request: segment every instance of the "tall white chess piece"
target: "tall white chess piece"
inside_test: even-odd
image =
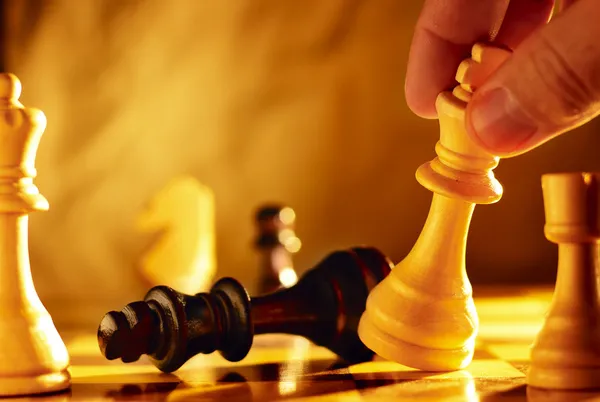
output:
[[[56,329],[50,316],[37,295],[31,276],[28,245],[28,214],[33,211],[47,210],[49,205],[32,181],[36,175],[35,160],[38,145],[46,125],[45,115],[39,110],[25,107],[18,101],[21,91],[21,84],[13,74],[0,74],[0,291],[0,396],[9,396],[33,394],[63,390],[70,386],[69,359],[67,349]]]
[[[472,48],[472,58],[462,62],[457,73],[458,86],[439,95],[436,102],[440,123],[440,138],[435,148],[437,155],[435,159],[422,165],[417,171],[416,176],[419,183],[434,193],[428,217],[420,235],[411,251],[370,294],[358,328],[359,336],[366,346],[383,357],[414,368],[432,371],[456,370],[466,367],[472,360],[479,323],[465,264],[468,232],[475,205],[495,203],[501,199],[503,188],[494,176],[493,169],[499,164],[499,158],[484,151],[469,138],[465,125],[466,107],[478,82],[507,51],[490,46],[477,44]]]

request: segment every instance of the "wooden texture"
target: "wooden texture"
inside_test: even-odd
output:
[[[558,244],[558,275],[554,297],[547,319],[533,346],[531,368],[528,374],[528,383],[537,387],[556,389],[600,389],[600,295],[599,291],[600,259],[600,173],[560,173],[543,175],[542,180],[546,217],[545,234],[549,241]]]
[[[396,266],[391,275],[375,288],[369,297],[366,311],[360,321],[359,334],[366,345],[381,356],[412,367],[428,370],[452,370],[466,367],[473,356],[478,325],[477,313],[473,304],[472,291],[465,264],[467,239],[470,224],[475,205],[494,203],[502,197],[502,187],[491,171],[497,166],[499,158],[484,152],[469,138],[464,124],[465,108],[483,73],[492,69],[486,67],[488,53],[495,55],[499,50],[478,44],[473,47],[471,59],[461,64],[457,74],[458,86],[451,92],[441,93],[436,101],[440,124],[440,138],[436,146],[437,158],[421,166],[416,173],[418,182],[434,193],[429,214],[422,231],[410,253]]]
[[[464,370],[448,373],[423,372],[392,362],[379,359],[349,366],[340,363],[333,353],[300,337],[287,335],[261,335],[256,337],[253,347],[245,359],[236,363],[226,361],[217,353],[195,356],[176,372],[171,374],[162,373],[145,358],[135,363],[124,364],[119,361],[107,361],[99,352],[95,333],[73,330],[62,334],[72,358],[72,389],[64,393],[38,398],[35,402],[56,401],[138,401],[142,400],[165,401],[250,401],[346,402],[433,401],[487,402],[590,401],[600,397],[600,393],[586,392],[566,392],[536,389],[525,385],[530,346],[541,326],[552,296],[552,288],[479,288],[475,287],[475,303],[480,315],[480,330],[473,361]]]
[[[28,214],[34,211],[47,210],[49,205],[32,181],[36,174],[35,163],[36,152],[46,124],[44,113],[36,109],[23,107],[19,100],[22,85],[15,75],[0,74],[0,305],[0,396],[19,395],[61,390],[69,387],[70,379],[68,371],[69,357],[64,344],[56,329],[50,316],[37,295],[31,274],[28,245]]]

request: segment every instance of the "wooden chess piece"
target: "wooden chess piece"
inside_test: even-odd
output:
[[[351,363],[367,361],[374,354],[360,342],[356,332],[359,318],[364,310],[368,292],[390,272],[391,263],[381,252],[372,248],[355,248],[351,250],[333,253],[304,275],[296,285],[267,295],[251,298],[241,284],[233,278],[223,278],[214,285],[209,293],[201,293],[193,296],[181,294],[165,286],[153,287],[142,301],[130,303],[121,312],[111,311],[104,316],[98,330],[98,340],[101,352],[109,360],[120,358],[124,362],[134,362],[143,354],[147,354],[154,365],[164,372],[175,371],[194,355],[201,353],[208,354],[218,350],[225,359],[233,362],[242,360],[250,350],[255,335],[270,333],[282,333],[302,336],[321,346],[327,347],[343,359]]]
[[[484,72],[506,51],[477,43],[472,50],[472,58],[461,63],[456,78],[460,84],[450,92],[440,93],[436,103],[440,124],[440,139],[435,148],[438,157],[418,168],[416,177],[420,184],[434,193],[428,217],[421,233],[410,253],[393,269],[391,274],[370,293],[366,309],[359,326],[359,335],[365,345],[384,358],[418,369],[437,371],[461,369],[471,362],[478,326],[478,318],[465,265],[466,243],[471,217],[476,204],[489,204],[499,201],[503,189],[492,173],[500,159],[485,152],[471,140],[466,131],[464,120],[466,107]]]
[[[284,288],[288,288],[294,285],[298,279],[291,256],[300,249],[301,243],[294,231],[295,213],[293,208],[271,205],[262,207],[257,211],[256,218],[257,235],[255,243],[260,259],[260,273],[258,294],[266,294]]]
[[[547,239],[558,245],[558,269],[555,290],[549,312],[531,350],[531,363],[526,379],[530,386],[547,389],[572,390],[600,389],[600,232],[600,173],[561,173],[542,176],[542,183],[546,221],[544,232]]]
[[[139,271],[149,286],[164,284],[184,293],[195,293],[208,290],[213,282],[216,272],[215,239],[215,204],[213,191],[191,176],[181,176],[172,180],[155,195],[138,217],[137,226],[141,233],[154,235],[154,240],[144,252],[138,264]],[[168,270],[163,269],[168,266]]]
[[[14,396],[59,391],[70,387],[70,376],[68,372],[69,358],[66,347],[54,326],[52,319],[37,295],[30,270],[28,243],[28,214],[33,211],[47,210],[50,206],[32,182],[37,173],[34,165],[38,145],[46,125],[46,118],[40,110],[25,107],[18,101],[21,91],[21,83],[15,75],[0,73],[0,107],[2,111],[0,122],[0,216],[0,396]]]

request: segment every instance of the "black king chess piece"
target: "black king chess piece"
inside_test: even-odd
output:
[[[126,363],[136,361],[144,354],[148,355],[153,364],[164,372],[173,372],[198,353],[208,354],[218,350],[225,359],[234,362],[242,360],[251,348],[254,335],[269,333],[285,333],[303,336],[316,344],[328,348],[350,364],[370,360],[374,352],[366,348],[357,336],[358,322],[364,310],[368,293],[390,272],[392,265],[389,259],[375,248],[354,248],[349,250],[334,252],[305,274],[295,286],[251,299],[243,286],[233,278],[221,278],[208,293],[185,295],[165,286],[156,286],[147,293],[144,300],[128,304],[121,312],[111,311],[104,316],[98,330],[98,340],[101,352],[109,360],[120,358]]]

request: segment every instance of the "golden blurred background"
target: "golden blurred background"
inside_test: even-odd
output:
[[[4,2],[4,15],[8,29],[4,44],[5,64],[23,83],[22,103],[43,109],[49,122],[37,155],[37,185],[50,202],[50,212],[33,214],[30,228],[32,270],[38,292],[59,326],[75,322],[97,324],[103,313],[144,295],[147,288],[135,268],[150,238],[136,228],[136,220],[153,197],[173,179],[190,175],[214,192],[217,276],[235,276],[253,291],[257,281],[253,218],[256,208],[266,202],[280,202],[293,207],[297,215],[297,233],[304,245],[294,259],[298,273],[305,271],[334,249],[360,244],[376,245],[397,262],[410,250],[423,225],[432,195],[413,178],[418,165],[433,158],[438,134],[437,122],[412,115],[403,98],[404,76],[411,36],[422,2],[414,0],[241,1],[173,0],[17,0]],[[499,204],[476,207],[468,242],[467,265],[473,284],[554,282],[556,267],[556,247],[544,239],[540,176],[547,172],[600,169],[600,123],[596,120],[523,156],[502,161],[495,172],[506,192]]]

